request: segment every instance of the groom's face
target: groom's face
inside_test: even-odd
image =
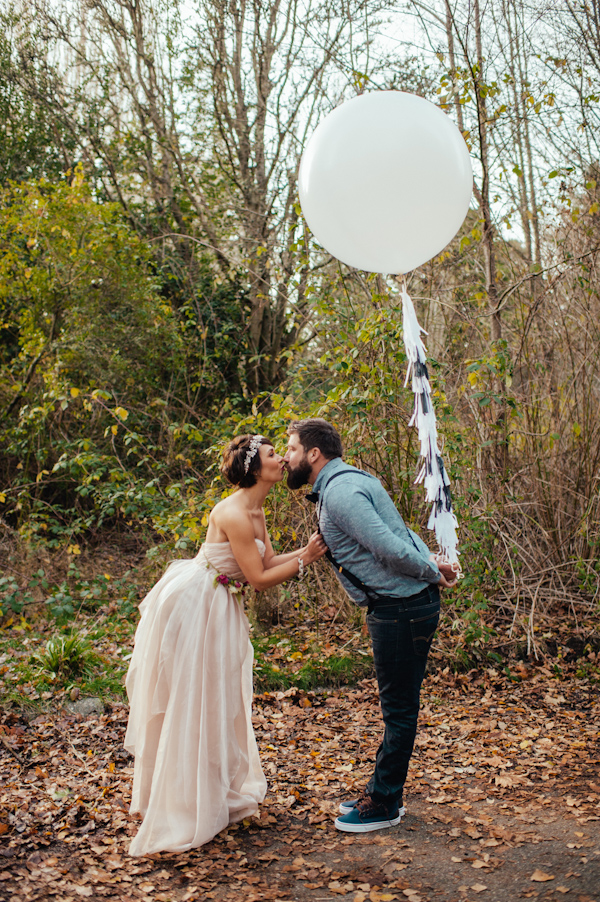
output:
[[[287,451],[284,458],[284,462],[288,473],[287,484],[290,489],[295,490],[307,484],[310,480],[312,468],[307,456],[307,451],[301,443],[297,434],[293,432],[289,437]]]

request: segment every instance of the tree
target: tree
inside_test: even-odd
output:
[[[311,309],[306,289],[311,262],[296,199],[296,176],[301,148],[318,115],[336,101],[356,78],[345,59],[352,53],[358,66],[361,47],[369,45],[367,30],[380,5],[357,0],[342,4],[329,0],[275,0],[199,0],[192,22],[183,22],[182,6],[147,0],[94,0],[81,11],[68,4],[48,5],[40,1],[38,12],[64,62],[46,69],[48,90],[39,89],[35,60],[19,76],[19,84],[70,133],[102,196],[121,204],[134,228],[154,242],[175,305],[186,304],[196,293],[196,282],[204,261],[209,260],[217,281],[228,280],[233,284],[245,279],[243,341],[239,354],[245,376],[243,390],[248,396],[273,389],[279,382]]]
[[[74,146],[69,134],[62,129],[57,121],[48,119],[44,109],[35,99],[35,94],[47,92],[43,69],[38,68],[35,74],[36,92],[24,90],[20,82],[20,75],[23,69],[38,52],[45,52],[39,35],[34,34],[28,39],[24,39],[20,29],[18,12],[12,7],[0,13],[0,185],[10,180],[18,181],[35,176],[56,177],[71,165]]]

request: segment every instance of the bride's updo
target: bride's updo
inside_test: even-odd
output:
[[[261,444],[274,445],[269,439],[263,436],[246,434],[234,438],[225,449],[220,468],[222,475],[231,483],[242,488],[249,488],[257,483],[256,477],[260,472],[261,467],[259,449]]]

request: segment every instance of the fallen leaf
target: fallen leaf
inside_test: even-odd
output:
[[[536,869],[530,879],[531,881],[538,882],[545,882],[550,881],[555,879],[554,876],[548,874],[540,870],[541,869]]]
[[[495,785],[506,788],[512,786],[514,782],[513,778],[507,774],[503,774],[501,775],[496,775],[494,779]]]
[[[476,883],[478,884],[473,885],[470,887],[474,892],[478,893],[482,892],[487,889],[487,886],[482,884]]]

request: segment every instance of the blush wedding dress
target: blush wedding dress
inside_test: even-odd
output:
[[[195,558],[173,562],[139,607],[141,615],[126,681],[130,712],[124,747],[135,756],[131,811],[143,814],[143,821],[128,850],[134,857],[161,851],[185,851],[206,843],[229,824],[255,814],[267,791],[251,721],[253,652],[242,597],[216,578],[221,573],[234,580],[244,580],[229,543],[205,543]],[[265,553],[264,543],[256,539],[261,556]]]

